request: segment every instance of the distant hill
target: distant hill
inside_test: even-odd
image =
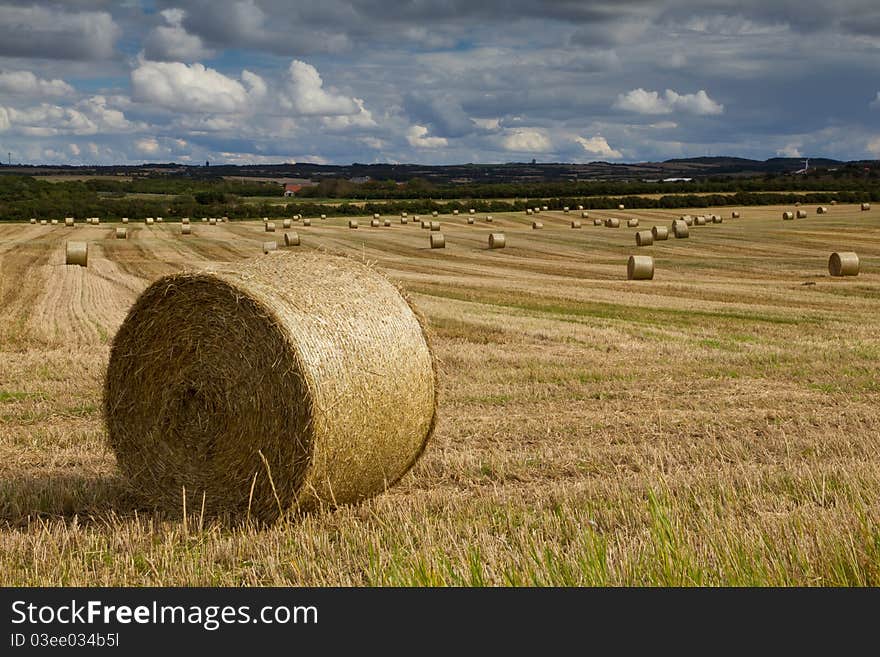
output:
[[[55,175],[78,176],[174,176],[201,178],[212,177],[233,177],[275,179],[312,179],[335,178],[407,181],[418,177],[434,183],[493,183],[548,182],[571,180],[660,180],[667,178],[743,177],[792,173],[803,167],[803,159],[777,157],[762,161],[743,158],[718,156],[672,159],[658,162],[624,163],[594,162],[584,164],[562,163],[540,163],[466,164],[440,166],[411,164],[375,164],[325,165],[306,163],[237,166],[233,165],[193,166],[173,163],[130,166],[0,166],[0,173],[39,176]],[[854,173],[865,167],[880,169],[880,161],[840,161],[822,158],[810,159],[810,170],[850,168]]]

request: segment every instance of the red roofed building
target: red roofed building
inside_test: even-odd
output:
[[[283,195],[286,197],[290,197],[293,196],[302,189],[304,185],[300,184],[288,183],[284,187],[284,191]]]

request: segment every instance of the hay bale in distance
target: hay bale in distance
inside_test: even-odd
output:
[[[43,219],[39,221],[40,225],[48,225],[48,221],[45,219]]]
[[[53,217],[50,222],[51,225],[57,225],[58,223],[58,219],[54,219]]]
[[[469,214],[473,215],[477,211],[473,208],[470,208],[469,210]]]
[[[206,223],[208,222],[208,218],[206,217],[202,217],[201,220],[201,222]]]
[[[581,212],[581,218],[584,219],[590,218],[589,217],[589,212],[585,211]]]
[[[326,214],[321,214],[320,217],[321,220],[326,220],[327,217]]]
[[[303,218],[302,221],[302,225],[307,227],[310,226],[311,226],[311,219],[309,218]]]
[[[793,220],[794,218],[794,213],[790,211],[785,211],[782,216],[783,220]]]
[[[506,241],[504,233],[490,233],[488,239],[488,245],[490,249],[506,248]]]
[[[796,214],[796,218],[806,218],[808,213],[804,210],[797,210]]]
[[[400,215],[402,219],[403,218],[407,218],[408,214],[406,211],[401,211]]]
[[[618,218],[607,218],[605,221],[605,227],[613,228],[617,228],[620,226],[620,222]]]
[[[189,224],[182,224],[181,227],[181,234],[184,235],[190,235],[191,233],[191,225]]]
[[[540,207],[542,211],[548,211],[550,206],[544,205]]]
[[[639,225],[639,219],[637,218],[629,218],[627,222],[627,226],[630,227],[638,227]]]
[[[604,225],[604,221],[600,218],[594,218],[593,221],[593,225],[596,226],[600,226]]]
[[[707,222],[706,217],[704,216],[698,216],[693,219],[693,225],[696,226],[705,226]]]
[[[70,241],[66,243],[66,257],[65,261],[66,265],[76,265],[84,267],[87,267],[88,261],[88,243],[79,241]]]
[[[577,204],[577,209],[580,211],[584,210],[584,206],[580,204],[578,206]]]
[[[300,246],[300,238],[297,232],[284,232],[284,245],[288,247],[293,246]]]
[[[736,211],[732,211],[731,214],[731,218],[733,219],[737,219],[741,217],[740,212]]]
[[[667,240],[669,232],[668,228],[664,226],[658,226],[656,225],[651,228],[652,235],[655,241],[660,241]]]
[[[565,213],[569,213],[569,206],[564,206],[563,208],[563,212]]]
[[[493,221],[493,216],[491,215],[487,215],[485,218],[485,222],[492,223]]]
[[[31,218],[29,223],[35,225],[37,224],[37,219],[35,218]]]
[[[354,259],[308,253],[281,252],[273,257],[219,266],[214,271],[174,274],[155,282],[137,300],[114,339],[105,379],[104,402],[108,441],[124,477],[154,507],[180,511],[182,491],[209,515],[224,513],[270,521],[289,510],[308,510],[357,502],[388,489],[417,461],[433,431],[437,389],[432,355],[418,317],[391,282]],[[297,285],[314,279],[321,285]]]
[[[689,228],[686,222],[682,220],[674,220],[672,224],[672,231],[674,236],[679,239],[689,238]]]
[[[435,210],[431,212],[432,217],[438,217],[439,212]]]
[[[262,243],[262,249],[264,254],[267,254],[273,251],[277,251],[277,241],[267,241]]]
[[[275,232],[275,223],[273,222],[268,222],[264,224],[264,232]]]
[[[475,223],[475,219],[472,217],[468,217],[467,220],[467,224],[473,224]]]
[[[409,219],[405,216],[401,216],[400,220],[400,224],[404,225],[408,223]],[[407,213],[403,213],[404,215]]]
[[[652,231],[648,230],[643,230],[635,232],[635,237],[636,245],[640,247],[645,246],[649,246],[653,244],[653,235]]]
[[[870,203],[862,203],[860,207],[861,211],[869,211],[871,208]]]
[[[835,252],[831,254],[828,263],[828,267],[830,275],[835,277],[850,276],[857,276],[860,268],[860,263],[858,255],[854,252]]]
[[[630,280],[649,280],[653,279],[654,273],[654,261],[652,256],[639,256],[633,255],[629,257],[627,265],[627,278]]]
[[[349,219],[348,224],[349,229],[357,229],[358,227],[358,221],[356,220],[350,220]]]
[[[262,219],[263,223],[267,223],[269,220],[269,218],[267,217],[263,217]]]
[[[75,221],[73,217],[65,217],[65,226],[69,227],[73,227],[75,223]]]
[[[374,218],[374,219],[371,220],[370,225],[372,227],[378,227],[380,226],[380,222],[379,220]]]
[[[582,222],[577,220],[572,220],[570,223],[570,227],[573,229],[580,229],[582,226]]]
[[[116,239],[127,239],[127,228],[123,227],[117,227],[115,230],[115,235]]]
[[[431,249],[445,248],[445,236],[441,233],[433,233],[429,235],[429,243]]]
[[[430,232],[431,231],[439,231],[440,229],[440,222],[438,221],[431,221],[429,225]]]
[[[625,209],[625,208],[624,204],[619,204],[617,209],[621,211]]]
[[[824,214],[828,212],[827,208],[823,206],[818,206],[817,209],[817,214]]]
[[[282,221],[282,225],[284,229],[288,229],[292,227],[292,219],[288,218],[284,218]]]
[[[456,210],[453,210],[452,214],[457,216],[459,214],[459,210],[455,209]]]
[[[532,209],[531,208],[527,208],[525,211],[526,215],[532,215],[533,213]]]
[[[128,217],[122,217],[121,219],[121,223],[126,224],[130,223]],[[188,218],[187,221],[188,223]]]
[[[539,229],[543,229],[543,223],[535,221],[533,221],[531,225],[532,229],[535,230]]]
[[[145,220],[145,224],[148,225],[153,225],[154,223],[154,218],[151,217],[147,217]]]
[[[426,230],[430,229],[430,224],[431,222],[426,220],[422,220],[420,224],[421,229],[425,229]]]
[[[209,225],[216,226],[217,224],[217,219],[213,217],[212,216],[209,220]]]
[[[373,218],[373,219],[378,220],[381,218],[380,214],[378,213],[374,213]]]
[[[384,222],[384,226],[387,227],[391,227],[392,224],[391,223],[390,219],[385,219]]]
[[[712,222],[718,224],[723,223],[723,217],[719,215],[712,215]]]

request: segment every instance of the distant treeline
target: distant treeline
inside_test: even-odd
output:
[[[193,185],[188,191],[171,192],[169,186],[150,188],[150,193],[177,194],[169,199],[127,198],[120,195],[132,191],[129,183],[113,181],[78,181],[51,183],[30,177],[0,176],[0,220],[25,221],[31,218],[98,217],[111,220],[125,216],[136,220],[151,216],[182,217],[227,216],[233,219],[301,215],[315,218],[321,214],[348,216],[375,213],[395,214],[404,211],[414,214],[428,213],[435,210],[442,213],[473,208],[480,212],[520,211],[538,205],[557,210],[567,206],[575,210],[579,204],[588,209],[616,209],[621,202],[628,208],[700,208],[725,205],[736,206],[803,203],[826,204],[834,200],[841,203],[880,202],[880,180],[867,185],[861,180],[846,181],[855,189],[801,193],[765,193],[770,190],[703,194],[688,193],[666,194],[661,197],[562,194],[556,195],[531,194],[527,197],[488,198],[472,196],[463,200],[446,201],[436,198],[377,199],[357,205],[345,202],[337,206],[330,206],[301,198],[282,199],[278,185],[268,184],[278,195],[278,203],[246,203],[242,199],[258,188],[266,195],[266,184],[219,181],[180,181],[181,185]],[[619,194],[632,192],[631,185],[608,183]],[[120,184],[124,190],[108,194],[105,186]],[[568,192],[579,188],[578,184],[561,185]],[[684,187],[691,192],[702,191],[698,185]],[[737,181],[751,185],[755,181]]]

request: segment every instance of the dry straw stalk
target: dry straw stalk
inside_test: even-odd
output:
[[[860,268],[860,263],[858,255],[854,252],[835,252],[831,254],[828,263],[829,274],[836,277],[847,276],[857,276]]]
[[[65,263],[68,265],[76,265],[84,267],[87,267],[88,261],[88,242],[72,241],[66,242],[66,256]]]
[[[319,254],[281,252],[270,258],[216,266],[213,270],[173,274],[153,283],[133,305],[113,342],[105,380],[104,405],[109,443],[132,490],[156,507],[179,510],[183,491],[210,515],[222,513],[270,521],[291,510],[309,510],[356,502],[385,490],[404,475],[423,452],[435,425],[437,387],[432,355],[419,317],[392,283],[365,265],[351,259]]]

